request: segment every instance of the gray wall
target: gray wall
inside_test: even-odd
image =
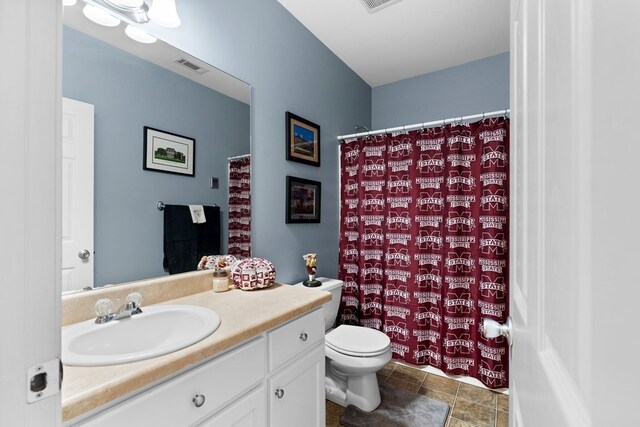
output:
[[[505,109],[509,107],[509,53],[504,53],[462,65],[373,88],[372,97],[372,129],[379,129],[420,123],[447,118]]]
[[[278,282],[291,283],[307,278],[301,254],[318,252],[318,274],[333,277],[337,276],[338,250],[338,147],[336,136],[352,130],[355,124],[370,125],[371,105],[371,88],[308,31],[275,0],[196,0],[177,2],[183,26],[173,30],[156,28],[154,32],[178,47],[252,84],[253,221],[254,255],[267,258],[275,264]],[[322,182],[322,222],[318,224],[285,224],[285,175],[292,175]],[[321,126],[321,168],[285,161],[285,111],[290,111]]]
[[[157,276],[166,274],[162,268],[163,214],[156,209],[156,201],[180,204],[216,204],[221,205],[225,247],[227,225],[227,157],[249,153],[249,106],[65,26],[63,37],[63,96],[95,105],[95,284],[101,285]],[[195,138],[196,142],[196,177],[190,177],[143,170],[143,125]],[[220,177],[220,189],[209,189],[208,179],[212,176]],[[178,103],[180,108],[171,108]]]

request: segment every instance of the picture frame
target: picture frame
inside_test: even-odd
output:
[[[286,214],[285,223],[289,224],[294,223],[320,223],[321,219],[321,182],[290,176],[286,176]]]
[[[318,167],[320,166],[320,126],[299,116],[287,111],[286,114],[286,160],[302,163]]]
[[[195,139],[146,126],[144,126],[143,170],[147,170],[159,172],[183,175],[195,177]]]

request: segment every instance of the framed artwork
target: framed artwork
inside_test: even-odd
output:
[[[191,176],[195,176],[195,139],[144,126],[144,140],[143,169],[147,170]]]
[[[320,223],[321,203],[321,182],[290,176],[286,176],[286,223]]]
[[[303,163],[319,167],[320,165],[320,126],[290,112],[286,112],[286,160]]]

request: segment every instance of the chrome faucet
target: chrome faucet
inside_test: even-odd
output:
[[[118,320],[123,318],[130,317],[133,315],[142,313],[140,306],[134,301],[128,301],[121,305],[121,306],[115,314],[113,320]]]
[[[121,305],[115,313],[112,310],[113,304],[111,300],[106,298],[100,299],[95,303],[95,309],[97,316],[95,322],[97,324],[102,324],[107,323],[113,320],[118,320],[129,317],[133,315],[142,313],[141,305],[142,295],[136,291],[126,296],[125,303]]]

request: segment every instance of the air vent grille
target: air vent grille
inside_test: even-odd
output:
[[[384,8],[396,3],[401,0],[361,0],[365,6],[369,13],[374,13]]]
[[[179,58],[174,61],[175,62],[199,74],[203,74],[209,71],[209,70],[202,67],[184,58]]]

